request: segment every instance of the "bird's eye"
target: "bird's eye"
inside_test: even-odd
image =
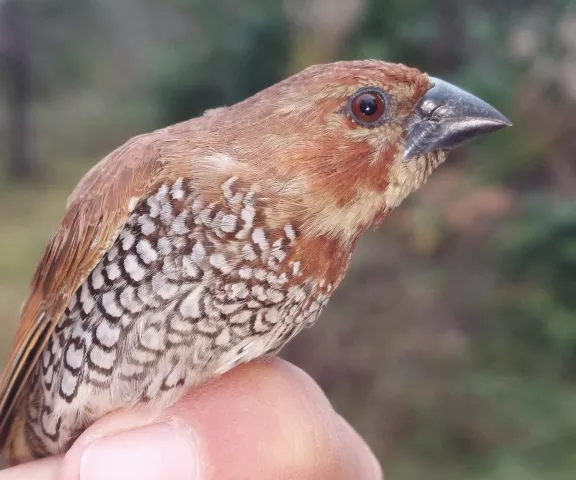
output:
[[[385,118],[386,108],[386,101],[383,93],[376,89],[369,88],[358,91],[349,101],[349,110],[354,120],[359,124],[363,126],[370,127],[376,126],[382,123]]]

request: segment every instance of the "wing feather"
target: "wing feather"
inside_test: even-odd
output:
[[[164,165],[159,150],[162,140],[162,134],[158,132],[134,138],[105,158],[85,175],[69,198],[65,215],[45,250],[34,273],[30,294],[23,308],[10,355],[0,381],[0,447],[5,443],[18,399],[53,330],[71,298],[116,239],[137,200],[143,197],[158,179]]]

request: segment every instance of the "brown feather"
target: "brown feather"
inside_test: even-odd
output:
[[[23,308],[19,326],[7,364],[0,380],[0,445],[4,444],[8,436],[15,405],[27,382],[33,368],[71,297],[116,238],[130,212],[131,199],[138,199],[145,195],[164,165],[157,152],[156,142],[163,137],[161,131],[152,134],[134,138],[108,156],[91,170],[82,180],[69,199],[67,212],[44,252],[34,274],[30,294]]]

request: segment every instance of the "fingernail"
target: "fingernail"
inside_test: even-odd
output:
[[[80,480],[200,480],[200,461],[197,447],[189,431],[172,424],[158,424],[99,439],[91,444],[82,456],[80,474]]]
[[[62,461],[61,458],[46,458],[44,459],[22,464],[18,466],[10,468],[0,471],[0,480],[28,480],[32,479],[37,480],[52,480],[59,478],[58,473],[60,470]]]

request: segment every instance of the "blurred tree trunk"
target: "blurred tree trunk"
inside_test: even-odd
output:
[[[30,138],[28,115],[31,96],[31,78],[28,36],[25,13],[21,0],[5,0],[0,2],[0,55],[1,59],[8,106],[8,147],[8,170],[11,177],[23,179],[32,177],[35,172],[30,152]]]

